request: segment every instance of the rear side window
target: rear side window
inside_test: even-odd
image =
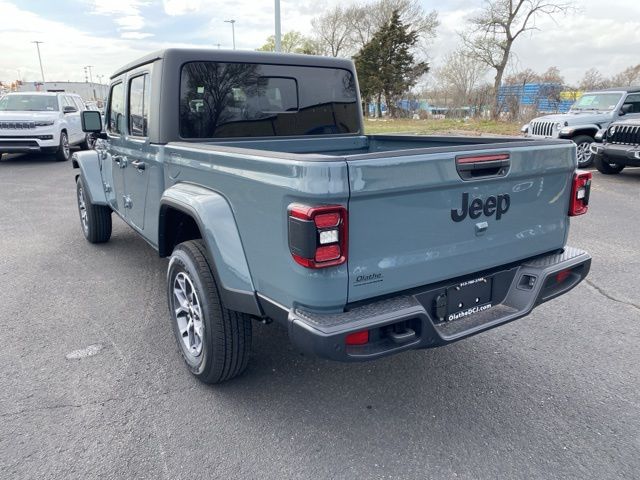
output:
[[[204,62],[192,62],[184,65],[181,74],[180,109],[180,137],[185,138],[211,138],[273,136],[286,136],[359,133],[359,108],[357,101],[355,81],[351,72],[342,69],[283,65],[274,65]]]
[[[132,78],[129,83],[129,122],[128,126],[130,135],[144,137],[148,136],[148,117],[150,97],[149,78],[149,74],[145,74]]]
[[[107,126],[107,132],[114,134],[120,134],[124,133],[125,120],[124,111],[124,85],[121,83],[114,84],[111,88],[109,99]]]
[[[85,110],[85,106],[81,98],[79,97],[73,96],[69,98],[71,98],[75,104],[76,108],[78,108],[78,111],[81,111]]]

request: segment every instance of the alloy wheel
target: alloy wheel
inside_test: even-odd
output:
[[[193,283],[189,276],[184,272],[179,272],[176,276],[173,283],[173,301],[174,314],[183,344],[188,355],[194,359],[200,356],[202,352],[204,339],[204,324],[201,304],[197,293]]]

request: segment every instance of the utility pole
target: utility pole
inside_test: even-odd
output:
[[[45,78],[43,68],[40,51],[39,46],[39,44],[45,43],[41,41],[33,41],[30,43],[35,43],[37,48],[38,57],[41,71],[42,81],[44,85],[45,81]]]
[[[236,48],[235,41],[235,26],[236,20],[234,19],[229,19],[231,20],[227,20],[223,21],[226,23],[230,23],[232,27],[232,32],[233,50],[237,49]]]
[[[88,83],[88,77],[87,68],[85,65],[83,68],[84,73],[85,83]]]
[[[281,29],[280,0],[275,0],[275,52],[281,52]]]
[[[89,74],[89,80],[92,84],[93,83],[92,74],[92,70],[91,70],[93,66],[89,65],[88,64],[85,68],[88,70]]]

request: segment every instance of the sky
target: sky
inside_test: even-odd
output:
[[[274,29],[274,0],[23,0],[15,1],[0,0],[0,81],[12,81],[19,78],[25,81],[41,80],[34,40],[45,42],[40,45],[46,81],[81,81],[85,80],[84,65],[92,65],[93,81],[101,74],[104,82],[115,69],[151,51],[170,46],[232,47],[231,25],[223,20],[235,19],[236,47],[240,49],[254,49],[262,45]],[[528,68],[541,72],[552,66],[557,66],[567,81],[576,84],[588,68],[596,67],[605,75],[611,75],[640,62],[640,0],[575,0],[575,11],[563,17],[537,21],[537,30],[517,40],[512,70]],[[426,11],[437,10],[441,24],[428,50],[433,68],[440,65],[444,56],[459,45],[457,32],[464,28],[466,18],[482,5],[483,0],[420,0]],[[320,12],[322,7],[335,4],[348,5],[355,0],[281,0],[282,32],[296,30],[306,34],[311,33],[311,19]]]

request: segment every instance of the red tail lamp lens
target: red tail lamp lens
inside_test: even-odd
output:
[[[346,345],[363,345],[369,342],[369,333],[368,329],[363,331],[355,332],[347,335],[345,341]]]
[[[557,283],[563,283],[571,274],[571,270],[562,270],[556,274],[556,279]]]
[[[341,255],[340,246],[337,244],[326,246],[322,246],[316,249],[315,260],[318,262],[324,262],[338,259]]]
[[[329,213],[319,214],[315,216],[314,220],[317,228],[325,228],[334,227],[338,225],[341,218],[339,212]]]
[[[588,209],[592,176],[592,172],[581,170],[577,170],[574,176],[572,188],[569,212],[569,216],[578,216],[587,213]]]

